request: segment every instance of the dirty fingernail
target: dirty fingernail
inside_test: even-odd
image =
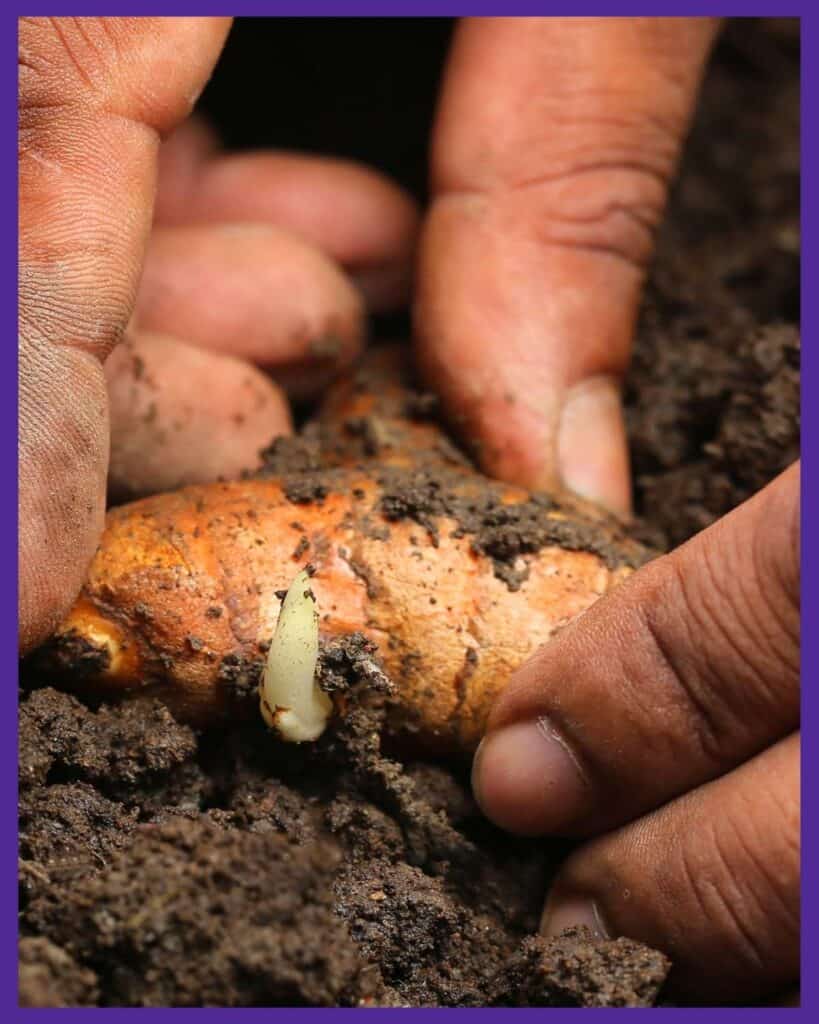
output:
[[[619,515],[629,516],[631,508],[628,451],[618,382],[613,377],[601,376],[581,381],[568,391],[561,414],[558,438],[558,459],[561,476],[565,485],[579,495],[602,505]]]
[[[502,829],[525,835],[555,834],[584,808],[588,798],[588,788],[577,763],[569,748],[545,717],[532,721],[518,722],[489,733],[483,740],[473,762],[472,782],[476,800],[484,814]]]
[[[611,937],[609,930],[605,925],[596,902],[587,897],[569,894],[554,898],[550,897],[546,905],[541,923],[540,933],[548,937],[556,936],[569,927],[582,926],[589,928],[595,938],[606,939]]]

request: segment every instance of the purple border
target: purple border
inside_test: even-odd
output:
[[[812,455],[812,445],[819,423],[819,410],[805,399],[819,375],[816,353],[817,304],[815,295],[809,287],[808,267],[815,267],[817,258],[817,216],[807,184],[817,172],[819,160],[816,132],[816,105],[807,100],[819,92],[817,61],[819,18],[814,10],[802,17],[801,213],[802,223],[802,332],[808,343],[803,346],[802,412],[804,457],[802,467],[802,522],[809,523],[816,507],[817,497],[807,468]],[[808,947],[815,946],[819,895],[816,871],[802,872],[802,1005],[812,1009],[819,1005],[819,991],[815,971],[809,969]],[[817,545],[810,532],[802,529],[802,606],[810,621],[816,614],[819,580],[816,575]],[[814,865],[818,848],[815,792],[802,782],[802,865]],[[802,688],[803,721],[815,727],[819,705],[815,690],[809,685]],[[819,643],[815,631],[803,631],[802,664],[815,664]],[[816,773],[817,753],[809,741],[802,749],[803,780],[811,778],[811,767]]]
[[[3,173],[7,180],[3,239],[8,271],[3,277],[3,310],[9,340],[16,328],[16,286],[13,275],[16,253],[16,151],[12,149],[16,111],[12,105],[16,92],[16,18],[18,14],[77,14],[79,6],[82,14],[223,14],[229,5],[234,15],[335,16],[449,16],[467,14],[540,15],[544,14],[675,15],[716,14],[727,16],[777,15],[802,17],[802,97],[803,336],[809,340],[803,347],[803,394],[810,394],[810,383],[819,382],[815,339],[817,312],[816,293],[808,287],[810,269],[817,263],[817,217],[806,183],[818,172],[816,100],[807,99],[819,95],[819,17],[808,0],[773,5],[754,2],[692,3],[633,3],[622,6],[607,2],[586,3],[580,12],[573,5],[520,2],[506,5],[477,0],[462,4],[420,0],[379,4],[369,0],[314,0],[269,3],[241,1],[231,5],[205,0],[193,4],[179,1],[166,5],[110,1],[102,3],[33,5],[0,15],[2,50],[4,145]],[[5,686],[6,711],[2,717],[2,756],[8,763],[2,774],[2,796],[6,826],[2,831],[2,863],[0,873],[3,883],[0,972],[0,1006],[14,1019],[27,1013],[17,1008],[16,893],[16,691],[8,681]],[[817,803],[809,784],[804,787],[803,860],[808,869],[803,876],[802,1009],[695,1009],[654,1011],[698,1020],[752,1013],[755,1020],[779,1020],[782,1014],[810,1014],[818,1008],[816,970],[808,969],[816,939],[818,892],[815,866],[819,849],[816,823],[811,813]],[[16,491],[17,470],[15,437],[17,417],[16,361],[8,339],[2,353],[7,366],[0,380],[6,400],[0,403],[3,445],[2,460],[10,490]],[[16,666],[17,596],[13,573],[6,571],[3,580],[0,638],[10,666]],[[817,543],[808,531],[804,536],[802,559],[808,571],[803,574],[803,604],[809,617],[816,612],[817,572]],[[2,505],[4,564],[16,567],[16,512],[10,498]],[[818,408],[805,400],[802,408],[807,466],[819,418]],[[540,1014],[540,1010],[406,1010],[410,1015],[431,1014]],[[805,520],[809,523],[818,506],[810,475],[803,469]],[[819,652],[819,634],[807,629],[803,642],[805,664],[815,663]],[[808,686],[803,689],[804,712],[814,723],[819,696]],[[803,750],[806,779],[816,767],[819,751],[808,742]],[[340,1011],[274,1009],[263,1012],[289,1017]],[[40,1014],[61,1013],[75,1019],[89,1010],[44,1011]],[[230,1020],[234,1011],[217,1009],[203,1012]],[[368,1021],[397,1011],[368,1010]],[[129,1009],[96,1010],[105,1015],[128,1014]],[[175,1011],[154,1009],[155,1020]]]

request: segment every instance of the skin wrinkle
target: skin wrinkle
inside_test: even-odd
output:
[[[791,677],[799,677],[799,634],[792,629],[793,622],[786,622],[787,612],[780,611],[782,602],[775,598],[784,598],[785,604],[789,603],[789,595],[785,592],[777,593],[777,580],[770,580],[770,572],[763,569],[757,558],[757,534],[750,547],[750,566],[745,569],[741,577],[743,584],[737,588],[735,599],[737,618],[752,644],[756,641],[763,684],[765,679],[774,677],[783,666]],[[782,700],[778,693],[771,693],[769,703],[776,705]]]
[[[766,589],[760,579],[750,578],[742,556],[739,561],[731,550],[733,538],[729,536],[727,545],[721,536],[719,545],[703,543],[700,547],[696,574],[692,573],[690,585],[686,571],[679,573],[691,649],[695,649],[694,632],[707,636],[709,631],[729,650],[728,664],[734,663],[743,681],[742,690],[743,706],[738,705],[737,695],[729,691],[721,704],[728,723],[726,731],[744,730],[748,717],[747,700],[761,706],[761,713],[781,719],[782,693],[774,691],[770,682],[777,659],[771,657],[765,632],[750,628],[742,611],[765,602]],[[725,667],[709,660],[698,663],[698,673],[706,677],[712,701],[718,699],[725,689]],[[788,693],[792,689],[780,682],[780,689]],[[754,535],[760,532],[757,524]]]
[[[721,854],[715,839],[713,822],[700,822],[699,847],[687,839],[679,843],[676,861],[681,873],[683,892],[690,895],[694,902],[694,913],[703,921],[718,922],[721,929],[734,934],[742,946],[741,955],[752,970],[761,971],[763,960],[755,943],[749,940],[744,924],[738,918],[731,895],[722,891],[702,869],[703,847],[707,844],[710,849],[709,865],[713,865],[715,852],[719,858]],[[732,885],[731,876],[725,864],[717,860],[718,869],[723,882]],[[680,939],[678,948],[681,952],[686,947],[684,934]],[[674,892],[675,901],[679,901],[680,893]],[[697,859],[694,863],[691,858],[696,854]]]
[[[47,20],[60,42],[64,51],[83,82],[88,86],[92,93],[97,93],[97,85],[92,76],[86,69],[85,62],[80,60],[75,52],[61,23],[63,19],[50,16]],[[71,21],[76,25],[81,25],[80,19],[72,17]],[[94,56],[100,56],[94,52]]]
[[[118,342],[126,327],[120,312],[126,298],[114,296],[104,301],[99,297],[93,302],[85,304],[83,320],[76,328],[77,333],[67,334],[72,319],[66,309],[66,304],[57,293],[66,290],[39,281],[37,286],[31,288],[31,279],[40,275],[26,273],[27,268],[20,264],[23,275],[20,286],[20,321],[23,343],[29,342],[81,351],[103,360]],[[82,282],[71,280],[72,290],[82,290]],[[54,282],[54,273],[48,275],[49,281]],[[88,276],[93,280],[93,271]]]
[[[89,30],[89,20],[81,17],[71,17],[69,21],[83,41],[87,51],[104,70],[105,67],[105,56],[95,42]],[[115,34],[106,28],[106,21],[104,17],[94,18],[93,22],[106,38],[107,43],[112,50],[115,57],[120,56],[115,43]]]
[[[768,680],[771,667],[769,655],[759,643],[759,634],[744,624],[735,589],[737,579],[746,605],[760,598],[764,591],[749,593],[747,587],[747,575],[742,565],[733,564],[721,527],[696,542],[696,572],[692,563],[693,547],[686,547],[664,559],[667,569],[673,570],[672,597],[644,603],[642,614],[657,640],[663,645],[663,626],[654,623],[665,607],[682,608],[682,613],[675,615],[674,628],[685,630],[686,636],[671,643],[667,651],[676,676],[699,711],[701,720],[708,726],[703,738],[717,753],[725,736],[746,732],[751,754],[761,749],[753,741],[754,730],[750,727],[758,715],[748,715],[749,699],[767,721],[781,722],[782,735],[794,726],[787,700],[771,690]],[[696,653],[688,672],[676,656],[676,650],[700,652],[703,636],[712,638],[709,650],[723,653],[721,657],[704,658]],[[726,676],[732,666],[736,675],[729,685]],[[748,526],[758,533],[759,525],[749,518]],[[727,579],[732,581],[732,587],[724,586]]]
[[[559,690],[554,698],[550,694],[549,711],[545,717],[552,722],[553,735],[559,736],[586,780],[590,780],[590,793],[606,793],[606,800],[614,800],[616,793],[631,790],[640,780],[625,778],[618,782],[617,773],[612,771],[612,765],[619,762],[621,753],[614,737],[602,746],[599,737],[592,740],[585,735],[581,716],[575,712],[571,701],[565,702],[559,699]],[[658,762],[679,755],[679,736],[656,727],[662,711],[652,698],[646,699],[644,688],[638,682],[646,674],[642,656],[638,655],[638,664],[630,671],[628,661],[634,651],[642,650],[641,642],[635,641],[629,629],[616,630],[616,637],[623,637],[619,660],[627,669],[617,683],[620,688],[620,716],[629,718],[631,733],[640,732],[643,748],[653,751],[652,758]],[[573,834],[586,834],[599,830],[584,824],[589,818],[589,808],[580,811],[571,824]],[[668,795],[673,796],[682,791],[685,784],[682,780]],[[657,676],[657,670],[652,665],[651,674]],[[583,628],[573,623],[570,629]],[[597,805],[602,803],[598,795]],[[570,665],[577,659],[571,658]]]
[[[771,820],[777,818],[778,808],[769,806],[765,815],[760,814],[759,792],[739,791],[736,801],[742,805],[740,810],[742,826],[730,815],[726,818],[725,827],[731,830],[731,839],[753,874],[751,880],[744,866],[741,876],[750,882],[747,887],[748,893],[755,902],[757,919],[765,922],[770,920],[770,901],[771,897],[777,902],[781,917],[779,927],[793,925],[793,913],[781,883],[783,859],[777,857],[775,861],[760,855],[759,850],[765,849],[767,836],[771,834]],[[779,830],[779,837],[788,842],[789,829],[785,827]],[[765,805],[771,805],[770,795],[765,793]],[[759,887],[753,884],[754,877],[760,881]],[[797,848],[796,865],[800,861]],[[753,828],[754,835],[746,834]],[[794,832],[798,837],[798,826]]]
[[[778,555],[780,548],[784,557],[772,557],[772,546],[766,531],[756,531],[752,539],[750,553],[753,569],[758,580],[772,579],[771,589],[760,587],[760,593],[765,600],[763,614],[773,619],[778,627],[784,640],[784,650],[775,650],[775,657],[783,660],[791,671],[798,675],[800,664],[800,558],[801,524],[800,492],[798,489],[796,498],[788,503],[785,512],[787,526],[778,528],[783,530],[783,539],[781,545],[776,545]],[[780,609],[781,602],[774,599],[778,587],[787,604],[787,611],[783,613]],[[797,488],[800,483],[797,469]],[[775,507],[771,514],[777,514]]]
[[[726,923],[730,946],[730,936],[738,941],[738,951],[749,970],[764,976],[767,957],[759,942],[758,931],[754,927],[747,908],[749,898],[753,899],[759,911],[760,905],[742,870],[737,870],[736,850],[728,849],[726,831],[730,830],[736,839],[737,828],[731,822],[729,814],[720,818],[719,822],[709,820],[699,825],[707,830],[709,840],[708,849],[708,864],[713,866],[715,876],[712,881],[709,873],[704,876],[701,871],[688,881],[698,888],[705,883],[706,891],[703,902],[714,904],[718,910],[719,918]],[[713,912],[705,920],[713,920]]]
[[[666,669],[662,677],[674,687],[672,692],[683,699],[682,707],[689,709],[688,719],[699,749],[710,766],[719,767],[724,764],[724,727],[719,718],[715,718],[706,696],[690,684],[690,680],[680,667],[674,640],[666,636],[666,626],[657,621],[657,609],[674,608],[673,625],[685,624],[685,605],[680,612],[680,589],[679,568],[674,561],[664,558],[663,565],[673,574],[663,576],[655,590],[634,606],[634,612],[640,627],[638,649],[648,648],[655,651],[655,659]],[[662,591],[670,587],[676,596],[663,595]]]
[[[573,209],[572,200],[557,202],[549,196],[556,186],[572,185],[590,173],[596,174],[607,167],[606,163],[585,169],[578,179],[572,171],[558,176],[544,175],[514,186],[482,189],[449,189],[436,196],[434,203],[468,204],[491,225],[494,212],[510,208],[513,213],[523,194],[539,192],[537,205],[533,207],[531,198],[525,198],[527,216],[522,219],[523,230],[546,250],[560,248],[615,257],[643,274],[652,254],[655,228],[660,219],[665,201],[665,188],[659,196],[652,196],[650,188],[637,187],[638,199],[611,199],[608,182],[604,178],[599,181],[600,199],[589,202],[595,191],[584,188],[579,191],[580,202],[586,209]],[[628,170],[622,163],[607,168],[612,171]]]

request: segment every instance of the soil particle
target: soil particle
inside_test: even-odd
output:
[[[432,811],[444,814],[455,826],[478,816],[477,807],[469,791],[453,777],[451,771],[442,766],[422,762],[406,765],[406,773],[412,780],[419,793],[423,793],[424,799]]]
[[[641,944],[625,938],[608,941],[596,940],[586,927],[569,928],[554,938],[530,937],[504,966],[496,980],[496,991],[491,1001],[497,1005],[525,1007],[644,1007],[653,1005],[669,971],[670,962],[664,955]]]
[[[661,531],[663,545],[679,544],[748,498],[799,456],[800,171],[799,34],[783,32],[767,21],[736,19],[728,23],[710,71],[663,228],[645,296],[632,365],[627,376],[625,392],[637,512]]]
[[[356,794],[340,794],[326,810],[325,824],[330,833],[338,837],[344,846],[347,856],[352,863],[385,857],[388,861],[397,861],[403,854],[405,846],[401,827],[393,818],[375,804],[362,799]]]
[[[329,488],[323,477],[318,474],[306,474],[299,476],[285,477],[282,482],[285,495],[292,503],[301,505],[314,503],[321,504],[329,492]]]
[[[277,832],[287,836],[296,843],[304,843],[314,840],[321,831],[320,810],[305,800],[304,796],[281,781],[256,775],[247,775],[240,780],[231,794],[227,810],[215,809],[210,812],[211,819],[224,826],[257,833]]]
[[[310,541],[306,536],[302,535],[293,552],[292,557],[296,561],[300,560],[310,547]]]
[[[351,436],[360,440],[362,453],[365,457],[376,457],[383,447],[388,445],[388,439],[385,435],[385,428],[374,416],[348,418],[344,423],[344,428]]]
[[[432,392],[426,391],[412,391],[406,401],[402,412],[408,419],[423,421],[429,420],[437,421],[441,414],[441,404],[439,396]]]
[[[219,680],[225,684],[227,692],[233,700],[239,703],[245,703],[257,695],[260,682],[264,669],[265,661],[263,657],[253,658],[247,658],[235,653],[224,656],[220,664],[218,675]],[[280,593],[282,601],[288,591],[284,591]]]
[[[400,474],[393,473],[383,481],[386,485],[380,501],[380,510],[387,520],[395,522],[405,519],[412,519],[425,529],[433,545],[437,548],[439,541],[439,530],[436,518],[444,515],[446,511],[446,504],[442,489],[442,481],[427,472]]]
[[[252,475],[283,477],[295,473],[307,472],[320,468],[319,451],[315,444],[300,436],[281,436],[275,438],[268,447],[259,452],[263,466]]]
[[[353,687],[362,687],[369,693],[386,695],[394,692],[394,686],[384,671],[377,654],[377,646],[358,631],[321,642],[316,672],[317,684],[327,693],[349,692]]]
[[[320,447],[310,436],[282,436],[274,439],[272,443],[260,453],[262,464],[260,468],[246,475],[251,476],[280,478],[285,495],[293,504],[321,503],[330,491],[321,470]]]

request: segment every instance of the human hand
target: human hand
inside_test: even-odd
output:
[[[259,448],[291,426],[284,392],[258,365],[299,395],[314,390],[357,352],[364,340],[365,308],[386,309],[406,299],[417,220],[414,204],[380,176],[345,162],[271,153],[222,156],[204,124],[186,119],[222,48],[230,19],[175,18],[23,19],[20,23],[20,317],[19,384],[20,646],[24,652],[48,635],[75,597],[102,531],[106,490],[130,496],[237,473],[258,463]]]
[[[624,514],[630,509],[628,461],[618,387],[628,359],[641,284],[704,63],[717,29],[716,20],[695,18],[513,18],[467,18],[458,27],[445,82],[432,153],[433,203],[422,234],[415,315],[419,358],[432,386],[440,391],[454,424],[475,444],[485,471],[523,486],[553,488],[562,485]]]
[[[571,836],[587,840],[572,853],[554,881],[544,914],[543,929],[551,935],[572,924],[587,924],[597,932],[639,938],[671,956],[673,989],[690,1001],[755,1001],[794,984],[799,976],[799,464],[795,464],[755,497],[675,551],[650,563],[568,626],[515,675],[494,708],[472,770],[476,796],[485,813],[500,826],[520,833]]]

